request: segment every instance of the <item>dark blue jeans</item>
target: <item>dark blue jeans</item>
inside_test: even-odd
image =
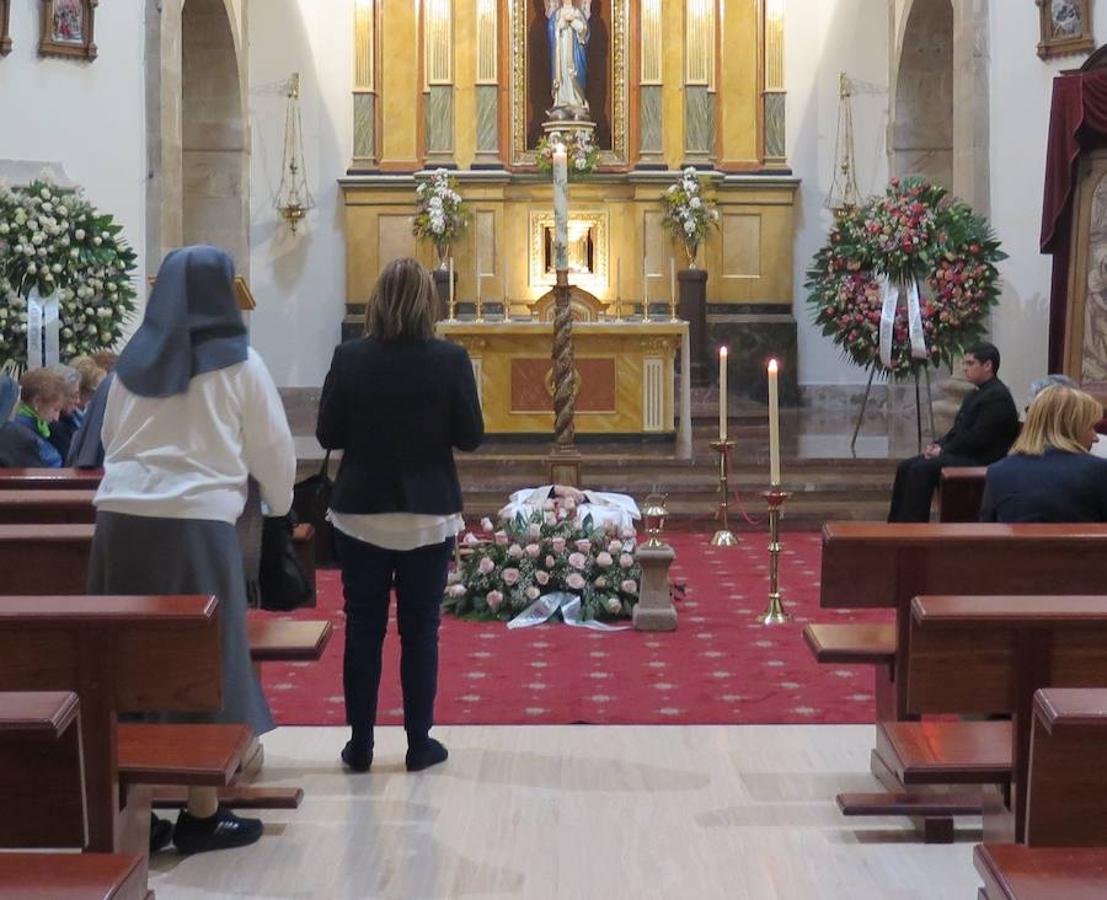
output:
[[[388,550],[350,537],[335,529],[344,590],[346,623],[343,675],[347,721],[352,729],[352,741],[361,746],[372,747],[382,663],[382,647],[386,632],[391,592],[394,586],[397,597],[397,617],[401,643],[401,680],[405,726],[410,747],[425,741],[432,726],[437,685],[439,610],[446,582],[452,540],[407,551]]]

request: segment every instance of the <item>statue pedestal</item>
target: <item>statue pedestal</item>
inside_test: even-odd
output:
[[[709,275],[705,269],[688,269],[677,272],[680,317],[689,323],[690,363],[691,384],[696,387],[707,386],[711,381],[712,367],[709,360],[707,340],[706,311],[706,283]]]
[[[640,546],[637,551],[637,558],[642,568],[642,582],[640,586],[639,601],[633,610],[633,623],[636,630],[647,631],[672,631],[677,629],[677,614],[671,600],[668,575],[670,566],[675,557],[675,550],[666,544],[655,548]]]

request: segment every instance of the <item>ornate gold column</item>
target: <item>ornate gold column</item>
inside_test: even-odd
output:
[[[764,80],[763,103],[763,157],[766,168],[787,168],[786,151],[786,125],[785,121],[786,99],[784,72],[784,0],[764,0]]]
[[[376,0],[356,0],[354,22],[354,47],[355,65],[353,95],[353,149],[351,171],[374,169],[377,163],[376,134],[376,65],[375,52]]]
[[[724,171],[747,171],[760,169],[762,153],[758,124],[761,115],[762,97],[762,78],[760,25],[762,0],[733,0],[725,6],[725,16],[721,16],[719,22],[720,39],[718,47],[720,82],[726,89],[717,93],[719,141],[717,167]]]
[[[642,0],[639,10],[640,41],[639,104],[639,168],[664,168],[662,114],[663,97],[662,38],[663,31],[662,0]]]
[[[692,165],[709,165],[713,163],[715,146],[716,16],[715,0],[685,0],[684,131],[683,162]]]
[[[684,4],[680,2],[662,2],[661,9],[663,33],[662,78],[662,105],[664,161],[669,168],[679,168],[684,158]]]
[[[454,112],[453,7],[452,0],[425,0],[423,26],[424,70],[424,159],[427,167],[454,162]]]
[[[420,131],[418,117],[420,89],[418,54],[411,51],[417,46],[417,30],[418,4],[407,0],[380,0],[380,26],[378,30],[381,60],[387,60],[387,65],[382,65],[379,74],[379,122],[383,124],[378,145],[380,149],[379,168],[383,171],[414,171],[421,167],[418,139]]]
[[[500,110],[499,61],[500,52],[499,41],[500,12],[497,0],[476,0],[476,35],[475,114],[472,120],[475,124],[475,153],[472,164],[477,168],[502,168],[499,121]]]

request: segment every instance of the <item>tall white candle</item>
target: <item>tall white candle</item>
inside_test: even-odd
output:
[[[648,260],[644,260],[643,265],[643,318],[648,320],[649,316],[648,278],[649,280]]]
[[[510,254],[505,251],[503,261],[503,271],[502,275],[503,283],[502,287],[503,301],[503,312],[506,319],[509,311],[509,264]]]
[[[728,436],[727,385],[728,351],[727,346],[721,346],[719,352],[719,441],[726,441]]]
[[[476,313],[479,319],[481,316],[481,267],[480,244],[478,239],[475,249],[475,273]]]
[[[770,463],[770,486],[779,486],[781,482],[780,467],[779,405],[778,400],[778,363],[776,359],[770,359],[768,366],[769,437]]]
[[[449,281],[449,302],[452,311],[455,300],[454,289],[454,262],[451,255],[449,259],[448,275]]]
[[[621,301],[621,258],[616,261],[616,298],[617,308]],[[618,307],[616,311],[618,312]]]
[[[671,300],[675,301],[677,299],[676,278],[675,261],[673,257],[670,257],[670,280]]]
[[[564,145],[556,144],[552,153],[554,214],[555,220],[555,269],[559,271],[568,269],[567,247],[568,239],[567,227],[568,217],[568,202],[567,155]]]

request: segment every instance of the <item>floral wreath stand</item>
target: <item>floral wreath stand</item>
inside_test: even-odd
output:
[[[851,454],[856,458],[856,443],[866,412],[877,367],[874,365],[869,367],[869,375],[861,406],[852,435],[850,445]],[[914,378],[917,445],[919,454],[922,452],[922,413],[919,372],[915,370]],[[928,366],[924,370],[929,419],[930,433],[935,435],[935,425],[930,370]]]

